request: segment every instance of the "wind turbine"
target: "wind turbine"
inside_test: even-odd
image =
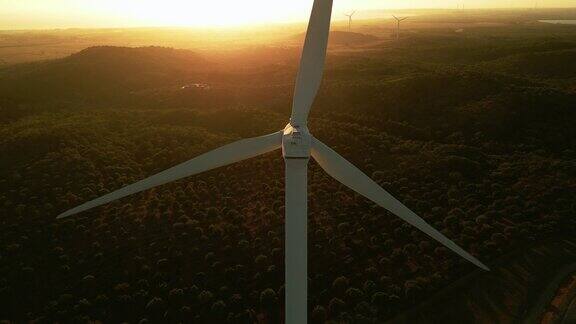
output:
[[[396,39],[398,40],[400,37],[400,23],[405,20],[409,18],[407,17],[400,18],[394,15],[393,16],[397,22],[397,26]]]
[[[62,219],[142,191],[213,169],[251,158],[282,148],[285,166],[285,324],[307,324],[307,180],[308,163],[311,156],[327,173],[343,184],[389,211],[444,245],[470,262],[487,271],[487,267],[427,223],[353,165],[329,147],[310,134],[307,126],[308,116],[322,80],[330,26],[333,0],[315,0],[311,15],[296,83],[290,122],[282,131],[259,137],[242,140],[222,147],[131,185],[98,198],[63,213],[57,219]]]
[[[349,14],[345,14],[345,16],[347,16],[349,20],[348,30],[349,32],[351,31],[352,23],[352,19],[354,15],[357,11],[355,10]]]

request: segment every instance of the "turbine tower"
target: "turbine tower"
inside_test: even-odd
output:
[[[409,18],[407,17],[400,18],[394,15],[393,16],[396,21],[397,21],[396,38],[398,41],[400,37],[400,26],[401,22]]]
[[[148,189],[210,170],[261,155],[281,148],[285,166],[285,324],[307,324],[307,285],[308,281],[307,264],[307,181],[308,163],[311,156],[332,177],[420,230],[470,262],[483,269],[488,270],[485,265],[436,230],[344,158],[311,134],[307,126],[308,116],[322,80],[330,26],[333,0],[315,0],[311,15],[297,78],[290,121],[284,130],[264,136],[242,140],[219,148],[133,184],[76,207],[59,215],[59,220]]]
[[[347,15],[349,22],[348,27],[348,31],[351,32],[352,24],[352,19],[354,15],[357,11],[355,9],[354,11],[348,14],[345,14],[346,17]]]

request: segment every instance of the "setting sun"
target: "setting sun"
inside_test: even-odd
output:
[[[281,3],[263,0],[235,1],[182,1],[178,0],[158,1],[150,0],[140,1],[131,0],[122,2],[112,1],[106,1],[90,4],[92,10],[110,12],[123,13],[133,22],[149,25],[196,26],[227,26],[244,25],[282,21],[290,21],[300,18],[301,14],[307,12],[311,6],[311,1],[300,0]]]
[[[81,28],[92,27],[131,27],[154,26],[228,27],[304,21],[308,18],[312,0],[271,1],[267,0],[247,0],[243,1],[221,0],[202,1],[166,0],[126,0],[122,1],[110,0],[93,1],[83,0],[0,0],[0,29],[59,28],[77,27]],[[435,8],[453,9],[464,2],[467,9],[478,8],[529,8],[535,5],[534,0],[512,0],[508,1],[492,0],[397,0],[393,1],[371,0],[340,0],[334,2],[334,20],[344,20],[343,13],[353,10],[359,10],[358,19],[379,17],[383,15],[369,14],[369,10]],[[569,7],[574,6],[573,0],[538,1],[538,7]]]

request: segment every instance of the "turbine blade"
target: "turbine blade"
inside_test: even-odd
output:
[[[291,123],[295,126],[306,126],[309,113],[321,83],[322,79],[326,55],[329,34],[333,0],[315,0],[310,19],[296,83],[292,109]]]
[[[286,179],[285,206],[285,274],[285,303],[286,323],[306,323],[307,319],[307,216],[307,171],[308,159],[285,159],[285,163],[286,167],[285,172]]]
[[[74,208],[59,215],[56,219],[61,219],[108,203],[142,191],[184,178],[213,169],[254,157],[274,150],[280,148],[282,139],[282,131],[264,136],[242,140],[219,148],[150,177]]]
[[[431,237],[470,262],[483,269],[489,271],[489,268],[457,245],[427,223],[381,187],[361,171],[333,150],[315,138],[313,138],[312,147],[312,156],[327,173],[340,182],[360,194],[386,209]]]

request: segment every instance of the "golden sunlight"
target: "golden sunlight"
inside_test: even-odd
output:
[[[0,29],[91,27],[151,27],[158,26],[225,27],[260,25],[271,23],[302,22],[307,20],[313,0],[144,0],[9,0],[0,0]],[[359,10],[358,19],[378,16],[369,12],[373,10],[384,16],[383,9],[400,9],[437,8],[452,9],[465,1],[467,9],[478,8],[533,8],[536,0],[465,0],[396,0],[392,1],[374,0],[336,0],[334,4],[334,20],[344,20],[344,13],[354,10]],[[538,2],[538,7],[574,7],[574,0],[551,0]]]
[[[171,0],[160,1],[154,0],[129,0],[120,2],[107,0],[88,4],[91,10],[112,13],[120,13],[135,23],[160,26],[168,25],[173,26],[231,26],[293,21],[303,18],[302,15],[307,13],[313,2],[304,0],[279,1],[259,0],[229,1],[216,0],[208,1],[193,1]]]

